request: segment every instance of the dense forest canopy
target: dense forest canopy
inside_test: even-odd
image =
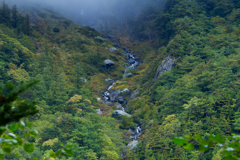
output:
[[[11,147],[11,154],[5,154],[6,159],[42,159],[52,153],[56,153],[69,143],[73,146],[73,157],[54,157],[58,159],[91,160],[95,159],[158,160],[172,159],[187,160],[220,160],[225,158],[223,145],[238,144],[238,140],[231,138],[222,142],[221,137],[231,137],[232,132],[236,136],[240,130],[240,95],[239,91],[240,59],[240,2],[236,0],[180,0],[150,1],[142,0],[140,1],[126,1],[120,5],[113,0],[108,6],[101,2],[101,12],[106,7],[112,8],[100,14],[107,22],[110,13],[124,13],[121,24],[112,21],[112,27],[104,34],[88,26],[81,26],[63,17],[71,17],[77,6],[72,7],[72,12],[67,12],[71,7],[60,10],[65,1],[60,1],[54,10],[44,7],[44,0],[38,7],[34,6],[22,8],[26,3],[14,5],[2,3],[0,9],[0,83],[4,84],[10,81],[16,85],[22,82],[28,83],[34,80],[40,80],[40,82],[20,95],[20,102],[26,99],[38,101],[35,107],[39,110],[35,115],[22,119],[22,123],[32,123],[32,127],[38,131],[38,136],[23,136],[32,129],[26,128],[14,130],[9,123],[4,132],[19,135],[25,143],[34,146],[35,150],[28,155],[21,147]],[[206,140],[219,142],[213,135],[219,137],[222,145],[213,145],[205,150],[198,150],[198,146]],[[173,142],[174,137],[185,137],[190,139],[189,146],[185,140],[181,147]],[[94,4],[96,8],[100,2],[90,1],[84,5]],[[0,133],[0,154],[3,146],[1,141],[4,137]],[[78,14],[91,14],[86,12],[79,10]],[[196,150],[184,150],[191,148],[195,146]],[[2,92],[0,92],[0,103],[2,100]],[[48,5],[57,2],[49,1]],[[118,8],[111,7],[117,4]],[[58,6],[60,14],[56,11]],[[238,156],[236,152],[232,156]],[[135,7],[132,11],[131,6]]]

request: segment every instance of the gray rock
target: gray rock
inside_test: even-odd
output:
[[[99,109],[96,109],[98,115],[99,113],[100,115],[104,113]]]
[[[107,82],[112,83],[113,81],[113,80],[109,78],[104,80]]]
[[[97,97],[98,102],[99,101],[101,101],[103,100],[99,97]]]
[[[127,88],[124,89],[120,92],[123,93],[130,94],[131,93],[129,89]]]
[[[98,36],[96,37],[94,38],[96,39],[98,39],[104,41],[108,40],[102,37]]]
[[[162,75],[163,73],[172,69],[174,65],[175,59],[170,57],[171,56],[169,56],[165,58],[161,63],[157,70],[154,80],[155,82],[158,78],[158,77]]]
[[[138,141],[136,140],[134,140],[128,144],[127,147],[131,148],[129,149],[133,149],[137,148],[138,144]]]
[[[105,103],[109,106],[113,106],[113,103],[109,102],[107,102]]]
[[[129,70],[134,69],[139,65],[140,65],[140,63],[136,61],[134,61],[136,62],[132,64],[125,69],[125,73],[127,73]]]
[[[110,38],[115,38],[115,36],[113,35],[107,35],[107,38],[112,39]]]
[[[123,77],[124,78],[130,77],[134,74],[130,73],[126,73],[128,74],[124,74]]]
[[[109,48],[109,51],[112,52],[119,51],[115,48]]]
[[[129,60],[128,61],[129,64],[134,64],[135,62],[135,60],[133,59],[131,59]]]
[[[103,61],[105,62],[104,63],[109,66],[116,64],[111,60],[107,59]]]
[[[128,117],[131,117],[131,115],[121,110],[116,110],[111,114],[114,116],[120,116],[124,115]]]

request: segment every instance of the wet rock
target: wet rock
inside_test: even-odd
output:
[[[96,109],[98,115],[99,113],[100,115],[104,113],[99,109]]]
[[[111,66],[115,64],[112,60],[107,59],[103,61],[105,62],[103,63],[105,63],[107,67]]]
[[[130,73],[126,73],[128,74],[124,74],[123,77],[124,78],[130,77],[134,74]]]
[[[138,144],[138,141],[136,140],[134,140],[128,144],[127,147],[131,148],[129,149],[133,149],[137,148]]]
[[[119,51],[115,48],[109,48],[109,49],[110,52],[114,52],[117,51],[115,52]]]
[[[107,35],[107,38],[112,39],[110,38],[115,38],[115,36],[113,35]]]
[[[174,65],[175,59],[170,57],[171,56],[169,56],[165,58],[161,63],[157,70],[154,80],[155,82],[158,78],[158,77],[162,75],[163,73],[172,69]]]
[[[102,37],[98,36],[96,37],[94,38],[96,39],[98,39],[104,41],[108,40]]]
[[[123,97],[118,97],[118,103],[123,104],[125,102]]]
[[[121,110],[116,110],[111,114],[114,116],[120,116],[124,115],[128,117],[131,117],[131,115]]]
[[[130,59],[129,61],[128,59],[128,62],[130,65],[135,63],[135,60],[134,59]]]
[[[105,79],[105,81],[111,83],[115,81],[109,78],[107,79]]]

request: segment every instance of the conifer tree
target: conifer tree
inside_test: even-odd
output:
[[[12,26],[13,28],[17,28],[19,21],[19,14],[17,8],[17,7],[15,4],[12,8]]]
[[[1,9],[1,15],[0,22],[5,24],[5,25],[9,26],[11,17],[10,9],[7,4],[3,1]]]
[[[27,35],[30,35],[30,19],[28,13],[25,18],[25,22],[26,32]]]
[[[83,84],[84,83],[83,80],[84,76],[83,78],[83,72],[84,74],[83,69],[80,63],[78,62],[76,65],[75,73],[74,78],[75,78],[76,88],[79,90]]]

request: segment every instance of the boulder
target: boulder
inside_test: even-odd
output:
[[[104,41],[108,40],[102,37],[98,36],[96,37],[94,38],[96,39],[98,39]]]
[[[114,116],[120,116],[124,115],[128,117],[131,117],[131,115],[121,110],[116,110],[111,114]]]
[[[130,59],[129,61],[128,59],[128,62],[130,65],[135,63],[135,60],[134,59]]]
[[[104,59],[104,63],[108,66],[111,66],[115,64],[112,60],[107,59],[105,61]]]
[[[158,78],[158,77],[162,75],[163,73],[172,69],[174,65],[175,59],[170,57],[171,56],[169,56],[165,58],[161,63],[157,70],[154,80],[155,82]]]
[[[129,89],[127,88],[126,88],[122,90],[121,93],[128,94],[130,94],[131,93]]]
[[[129,149],[133,149],[137,148],[138,144],[138,141],[136,140],[134,140],[128,144],[127,147],[131,148]]]
[[[119,51],[115,48],[109,48],[109,51],[112,52]]]
[[[114,82],[112,79],[108,78],[109,79],[105,79],[105,81],[110,83]]]
[[[107,35],[107,38],[112,39],[110,38],[115,38],[115,36],[113,35]]]
[[[130,73],[126,73],[128,74],[124,74],[123,77],[124,78],[130,77],[134,74]]]
[[[99,101],[101,101],[103,100],[99,97],[97,97],[98,102]]]

